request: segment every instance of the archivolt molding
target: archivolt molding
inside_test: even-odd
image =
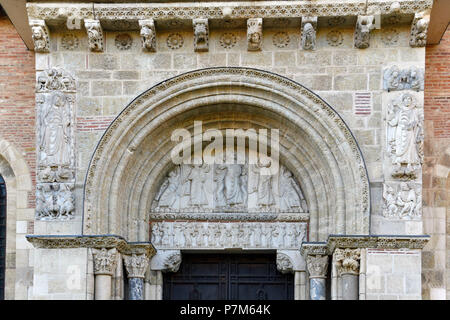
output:
[[[171,130],[183,126],[183,116],[193,123],[192,118],[205,116],[204,131],[209,127],[237,127],[241,122],[250,127],[269,128],[284,124],[280,131],[280,161],[288,167],[300,183],[310,210],[310,235],[313,239],[318,237],[320,223],[322,239],[330,233],[368,233],[370,207],[368,177],[362,155],[352,134],[340,116],[320,98],[305,88],[289,79],[268,72],[246,68],[211,68],[194,71],[166,80],[143,93],[121,112],[102,137],[92,158],[86,177],[84,211],[84,231],[88,234],[116,233],[128,237],[136,236],[140,241],[148,239],[149,212],[153,198],[162,180],[173,165],[170,158],[170,151],[173,144],[170,140]],[[240,105],[240,110],[234,110],[228,105]],[[141,148],[147,142],[146,149]]]
[[[23,157],[19,152],[14,146],[14,145],[1,137],[0,138],[0,158],[4,158],[11,169],[16,179],[16,190],[28,191],[32,191],[32,183],[30,174],[27,163]],[[10,177],[7,174],[0,171],[0,174],[4,174],[5,181]]]

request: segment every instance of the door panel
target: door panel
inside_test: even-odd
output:
[[[208,300],[212,299],[217,300],[276,300],[280,299],[287,300],[293,299],[293,288],[294,280],[292,274],[281,274],[276,268],[276,256],[272,254],[259,255],[255,254],[184,254],[180,270],[176,273],[168,273],[164,275],[163,298],[169,300]]]

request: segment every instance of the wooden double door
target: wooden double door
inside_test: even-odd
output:
[[[292,300],[294,295],[294,278],[292,274],[281,274],[276,267],[276,254],[184,254],[179,272],[164,274],[163,295],[164,300]]]

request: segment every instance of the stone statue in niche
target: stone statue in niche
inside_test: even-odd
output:
[[[383,189],[383,197],[385,201],[383,212],[383,216],[387,218],[406,219],[414,219],[419,218],[420,220],[422,209],[422,200],[420,187],[416,188],[411,184],[402,181],[397,187],[394,185],[384,184]]]
[[[304,25],[302,41],[302,46],[304,50],[313,50],[315,47],[315,32],[314,28],[311,23],[308,23]]]
[[[56,92],[50,96],[50,102],[43,104],[43,110],[41,110],[40,121],[41,135],[39,140],[40,160],[40,165],[56,166],[61,165],[71,165],[71,120],[67,97],[63,93]]]
[[[422,121],[421,113],[413,96],[409,94],[402,94],[399,99],[394,100],[388,105],[387,112],[387,140],[388,152],[391,156],[392,162],[394,166],[394,171],[393,176],[398,177],[406,177],[415,178],[415,170],[419,169],[422,163],[421,146],[423,142]]]

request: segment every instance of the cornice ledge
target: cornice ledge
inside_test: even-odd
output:
[[[146,254],[149,258],[154,256],[156,254],[156,250],[150,242],[128,242],[122,237],[115,235],[27,235],[26,238],[35,248],[56,249],[73,248],[104,248],[109,249],[116,248],[120,253],[129,255],[132,254]]]
[[[327,242],[327,246],[330,253],[331,253],[337,248],[361,248],[384,249],[423,249],[430,239],[430,236],[426,235],[329,235]]]
[[[309,255],[328,255],[330,254],[328,250],[328,244],[325,242],[303,242],[300,250],[303,257],[304,256],[305,257]]]

